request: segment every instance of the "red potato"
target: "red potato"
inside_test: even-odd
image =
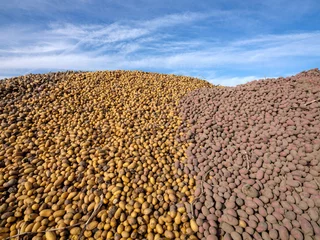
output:
[[[236,218],[238,217],[237,212],[233,209],[225,209],[224,214],[227,214]]]
[[[236,217],[226,214],[222,216],[222,221],[223,221],[231,225],[236,226],[238,225],[238,221]]]
[[[277,218],[273,215],[268,215],[266,218],[267,221],[271,223],[276,223],[279,221],[277,220],[281,221],[283,219],[279,220],[279,218]]]
[[[298,187],[302,184],[298,181],[292,180],[287,180],[286,182],[289,186],[294,187]]]
[[[260,206],[258,209],[259,214],[264,217],[266,217],[268,214],[265,208]]]
[[[292,205],[288,202],[286,201],[282,201],[281,204],[283,208],[289,211],[292,211],[293,209]]]
[[[300,215],[303,214],[303,210],[298,206],[295,204],[291,204],[292,208],[293,206],[293,210],[296,214]]]
[[[305,201],[300,201],[299,205],[298,205],[301,210],[306,211],[307,210],[309,206],[308,205]]]
[[[220,226],[222,230],[226,232],[226,233],[230,233],[234,231],[234,227],[229,224],[225,222],[223,222]]]
[[[301,228],[304,234],[307,235],[313,235],[313,228],[310,222],[306,219],[302,217],[298,218],[298,220],[300,223]]]
[[[241,233],[235,232],[233,232],[230,234],[233,240],[242,240],[242,238],[240,234]]]
[[[313,199],[314,202],[316,207],[320,208],[320,194],[319,193],[317,194],[312,196],[311,199]]]
[[[306,201],[308,205],[309,208],[314,208],[315,207],[315,203],[312,199],[308,198],[310,199],[306,199]]]
[[[265,196],[260,196],[259,199],[265,204],[269,202],[271,200]]]
[[[314,207],[315,208],[310,208],[308,209],[308,213],[311,219],[316,222],[317,221],[318,221],[320,217],[320,213],[319,209]]]
[[[292,237],[293,235],[294,239],[298,240],[302,240],[304,239],[303,234],[299,229],[295,228],[293,228],[290,233]]]
[[[278,231],[275,229],[271,229],[269,232],[269,234],[270,238],[276,240],[274,239],[278,239],[279,235]]]
[[[291,221],[295,220],[296,218],[296,214],[292,211],[287,211],[284,216]]]
[[[313,195],[317,195],[319,192],[319,190],[313,188],[303,187],[303,191],[305,192]]]
[[[263,222],[259,222],[257,227],[256,228],[256,232],[257,230],[260,234],[261,233],[267,230],[268,226],[267,227],[267,223]]]
[[[263,170],[261,169],[260,168],[257,172],[256,177],[259,181],[260,180],[264,178],[264,174],[265,174]]]
[[[242,239],[245,240],[252,240],[252,239],[251,235],[246,232],[245,231],[242,235]]]
[[[248,226],[254,229],[258,226],[258,223],[256,221],[250,220],[248,222]]]
[[[226,233],[225,235],[224,233],[223,239],[228,240],[232,240],[232,238],[230,234],[231,233]]]
[[[288,228],[286,228],[283,226],[282,225],[279,229],[279,238],[282,240],[288,240],[289,238],[289,233],[287,229]]]
[[[263,207],[261,206],[265,206],[264,205],[263,201],[258,198],[253,198],[253,200],[257,205]]]
[[[269,236],[268,232],[262,232],[261,235],[263,240],[271,240],[270,236]]]
[[[304,182],[303,186],[304,184],[304,187],[309,188],[318,189],[318,187],[316,183],[317,182]]]
[[[253,209],[257,209],[258,207],[258,206],[254,201],[250,200],[246,200],[245,203],[246,206],[252,208]]]
[[[249,218],[248,217],[248,214],[244,211],[242,209],[238,209],[237,212],[237,213],[239,216],[240,217],[241,217],[245,219]]]
[[[285,227],[287,227],[285,228],[289,231],[293,230],[291,229],[293,228],[290,220],[286,218],[285,217],[282,221],[282,225]]]
[[[320,235],[320,228],[319,223],[315,222],[316,221],[312,221],[310,222],[313,228],[314,234],[316,235]]]
[[[208,240],[218,240],[218,237],[214,234],[210,235],[209,235],[205,238]]]
[[[263,240],[261,236],[258,232],[254,232],[253,236],[255,240],[256,239],[259,240]]]
[[[291,195],[287,195],[286,199],[288,203],[293,204],[295,203],[295,200],[293,196]]]

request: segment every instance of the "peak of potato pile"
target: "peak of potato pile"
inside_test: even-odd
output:
[[[0,81],[0,239],[11,239],[155,239],[320,239],[320,70],[312,69],[291,77],[255,81],[235,87],[216,87],[203,80],[187,77],[133,71],[71,72],[30,75]]]

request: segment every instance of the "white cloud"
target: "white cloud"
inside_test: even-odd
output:
[[[219,84],[223,83],[224,86],[234,86],[247,83],[254,80],[264,79],[265,78],[255,76],[251,76],[237,77],[232,77],[222,76],[224,77],[219,77],[211,79],[207,79],[210,83],[215,84],[219,83]]]
[[[5,54],[37,54],[48,53],[52,52],[63,51],[72,47],[72,45],[65,42],[44,42],[42,43],[40,42],[35,45],[26,46],[9,48],[7,49],[0,49],[0,53]]]
[[[231,44],[234,46],[244,46],[258,44],[272,44],[272,45],[284,42],[299,41],[308,39],[316,37],[316,38],[320,36],[320,32],[318,31],[314,31],[316,32],[306,33],[285,34],[281,35],[271,35],[271,34],[259,36],[256,37],[251,39],[239,40]]]
[[[73,24],[67,23],[51,23],[49,26],[50,29],[46,31],[45,32],[50,35],[56,36],[60,36],[65,37],[78,39],[82,37],[87,37],[87,36],[90,30],[91,31],[99,29],[100,25],[80,25],[78,26]]]
[[[3,36],[8,38],[0,37],[0,71],[4,74],[14,72],[21,74],[32,72],[43,69],[50,69],[54,71],[58,69],[89,70],[118,69],[161,69],[166,72],[178,73],[183,71],[186,75],[203,76],[208,80],[225,85],[235,85],[259,78],[255,76],[236,77],[232,76],[222,77],[208,74],[218,67],[232,68],[241,66],[249,68],[257,64],[278,64],[285,58],[293,59],[299,57],[320,57],[320,31],[272,35],[263,35],[251,38],[237,40],[230,42],[219,42],[214,39],[203,39],[199,35],[189,39],[180,39],[175,27],[188,27],[189,23],[208,18],[219,18],[223,15],[229,15],[225,12],[213,12],[209,14],[191,13],[175,14],[144,21],[117,22],[105,25],[79,25],[67,23],[58,23],[52,24],[46,29],[33,29],[17,26],[14,31],[9,28],[0,28]]]
[[[50,24],[48,29],[38,30],[31,27],[19,26],[14,26],[14,30],[11,28],[6,28],[0,29],[4,35],[10,38],[0,38],[0,42],[5,48],[0,48],[0,52],[11,54],[15,53],[26,54],[37,54],[45,52],[58,51],[65,50],[63,54],[71,52],[75,50],[84,51],[82,47],[86,47],[90,46],[95,48],[102,48],[103,51],[105,47],[112,48],[114,43],[136,40],[142,37],[146,40],[151,39],[152,35],[160,28],[169,27],[194,21],[207,17],[207,14],[191,13],[185,13],[183,14],[174,14],[165,16],[160,18],[156,18],[149,21],[133,21],[129,23],[114,23],[106,25],[78,25],[67,23],[54,23]],[[133,47],[127,45],[127,49],[133,49]],[[132,45],[137,46],[133,41]],[[13,38],[13,42],[8,41]]]
[[[156,18],[154,19],[141,22],[138,22],[138,25],[144,26],[148,28],[156,28],[172,26],[178,24],[187,24],[191,22],[198,21],[209,17],[213,15],[214,12],[210,14],[211,13],[201,13],[187,12],[189,13],[176,14],[166,15],[168,16]]]

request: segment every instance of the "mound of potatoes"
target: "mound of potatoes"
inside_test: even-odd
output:
[[[115,239],[144,239],[151,240],[162,239],[249,240],[254,239],[273,240],[320,240],[320,70],[312,69],[291,77],[256,81],[234,87],[215,87],[207,82],[193,78],[136,71],[71,72],[30,75],[0,81],[0,239]]]
[[[249,240],[254,239],[273,240],[305,240],[320,239],[320,70],[314,69],[291,77],[256,81],[230,88],[208,88],[195,90],[181,100],[180,111],[183,122],[179,129],[181,143],[190,143],[187,152],[187,161],[178,163],[177,167],[183,168],[184,173],[196,178],[195,198],[187,211],[190,217],[195,219],[198,229],[196,236],[200,239],[212,240],[219,239]]]
[[[31,75],[0,81],[0,239],[6,239],[17,235],[24,239],[181,239],[197,239],[198,226],[195,221],[188,216],[184,202],[192,202],[195,179],[174,166],[176,162],[183,162],[186,157],[185,152],[189,144],[175,141],[178,127],[182,124],[175,109],[184,95],[193,90],[205,87],[209,89],[212,85],[204,81],[192,78],[140,72],[116,71],[106,72],[72,72]]]

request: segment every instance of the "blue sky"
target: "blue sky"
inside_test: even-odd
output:
[[[0,78],[52,71],[67,70],[110,70],[119,69],[148,71],[200,77],[216,84],[232,86],[260,78],[292,75],[304,70],[320,66],[320,1],[316,0],[245,0],[222,0],[208,1],[181,0],[171,1],[137,0],[133,1],[109,0],[11,0],[0,2]]]

